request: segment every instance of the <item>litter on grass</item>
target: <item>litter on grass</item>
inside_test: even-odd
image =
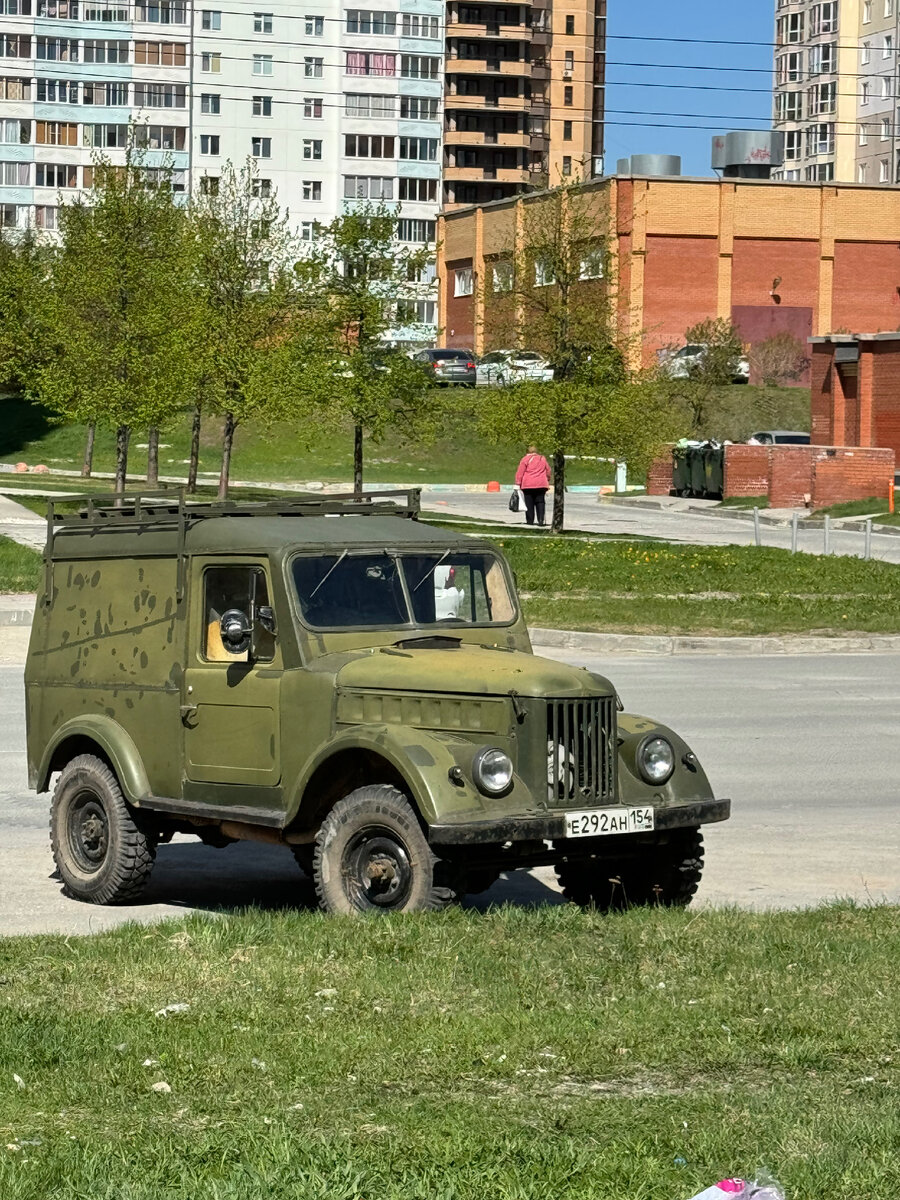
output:
[[[691,1198],[689,1200],[785,1200],[785,1196],[779,1185],[770,1180],[747,1181],[735,1178],[721,1181]]]

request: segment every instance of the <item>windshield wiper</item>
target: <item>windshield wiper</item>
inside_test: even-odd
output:
[[[411,648],[459,648],[462,643],[462,638],[439,634],[429,634],[418,637],[408,638],[395,642],[394,646],[402,649]]]
[[[349,551],[346,547],[334,564],[316,586],[310,595],[309,600],[312,600],[331,575],[348,555]]]
[[[437,569],[441,564],[450,554],[450,550],[448,548],[434,565],[430,572],[423,577],[413,589],[413,594],[430,578],[433,576]]]

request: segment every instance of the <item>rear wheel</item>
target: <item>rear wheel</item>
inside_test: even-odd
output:
[[[437,863],[411,806],[401,792],[389,785],[369,785],[356,790],[337,803],[325,818],[316,838],[313,859],[313,875],[320,906],[327,912],[345,914],[424,911],[443,908],[455,898],[453,890],[435,885],[435,868]]]
[[[134,900],[148,883],[156,855],[156,841],[139,826],[112,770],[104,761],[94,755],[84,754],[72,759],[62,771],[52,799],[50,830],[53,857],[68,894],[78,899],[98,904],[122,904]]]
[[[634,855],[618,862],[612,857],[560,863],[556,867],[556,874],[565,897],[576,904],[608,912],[643,906],[686,907],[695,894],[701,880],[704,856],[702,835],[698,827],[671,831],[665,838],[636,851]]]

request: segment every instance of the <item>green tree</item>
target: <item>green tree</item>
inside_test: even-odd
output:
[[[691,434],[707,436],[717,432],[712,425],[721,406],[722,389],[727,388],[734,383],[740,372],[743,348],[739,332],[732,322],[723,318],[708,318],[689,328],[685,334],[686,345],[699,347],[699,353],[690,360],[683,376],[669,379],[668,389],[674,401],[683,404],[689,414]]]
[[[421,365],[386,347],[386,337],[400,310],[414,297],[430,257],[426,250],[414,250],[397,241],[397,211],[382,202],[356,205],[320,231],[310,250],[295,265],[301,289],[316,314],[308,319],[315,334],[309,338],[298,372],[302,392],[336,421],[350,421],[354,432],[353,468],[355,493],[361,494],[363,483],[363,442],[366,435],[378,443],[391,428],[409,437],[428,436],[435,426],[439,409],[435,391]]]
[[[45,341],[40,300],[46,281],[50,249],[39,244],[31,232],[1,231],[0,236],[0,390],[24,390],[42,353]]]
[[[94,185],[88,197],[60,207],[61,246],[54,256],[43,308],[47,324],[47,350],[34,373],[34,390],[49,407],[65,419],[109,427],[116,430],[116,491],[122,492],[126,486],[129,444],[132,428],[156,428],[172,418],[192,391],[196,351],[190,336],[193,311],[184,210],[172,194],[169,171],[150,184],[144,165],[144,152],[132,145],[121,167],[98,157],[94,169]]]
[[[275,197],[267,195],[251,160],[239,171],[228,162],[215,185],[210,181],[192,206],[191,215],[198,256],[196,281],[197,311],[204,329],[205,349],[198,358],[199,375],[194,404],[210,408],[223,417],[222,462],[218,498],[227,499],[235,430],[251,416],[268,417],[280,408],[283,412],[290,383],[277,367],[284,367],[301,332],[300,320],[303,311],[293,267],[297,251],[286,218]],[[199,436],[199,407],[195,407],[195,434]]]

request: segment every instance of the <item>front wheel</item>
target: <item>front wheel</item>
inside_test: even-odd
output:
[[[52,799],[50,829],[52,853],[60,876],[69,895],[77,899],[97,904],[124,904],[136,899],[149,880],[156,854],[156,841],[139,827],[111,768],[95,755],[83,754],[73,759],[63,768]]]
[[[313,874],[320,907],[328,912],[345,915],[376,912],[409,912],[442,909],[454,898],[452,890],[435,885],[435,859],[409,801],[394,786],[381,784],[360,787],[337,803],[325,818],[316,838],[313,859]]]
[[[576,904],[606,912],[657,905],[664,907],[687,907],[697,890],[702,876],[704,856],[702,835],[698,827],[674,830],[655,843],[635,846],[632,854],[618,861],[612,856],[557,864],[556,873],[565,897]]]

